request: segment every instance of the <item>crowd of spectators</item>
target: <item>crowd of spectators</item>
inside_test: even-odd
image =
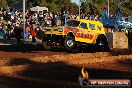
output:
[[[79,15],[77,14],[65,12],[61,13],[60,12],[48,13],[36,12],[26,11],[25,14],[25,38],[28,39],[30,35],[32,37],[32,41],[34,42],[36,41],[35,38],[37,30],[39,30],[40,26],[46,26],[44,27],[51,26],[58,26],[65,25],[67,19],[79,19]],[[3,32],[3,34],[4,39],[12,39],[10,38],[15,37],[17,39],[17,43],[20,43],[20,38],[22,33],[23,35],[23,11],[21,10],[11,9],[7,11],[8,10],[1,9],[0,12],[0,31],[1,35]],[[98,20],[99,18],[99,16],[97,14],[95,15],[84,14],[82,13],[80,17],[82,19],[89,19]],[[35,24],[36,26],[36,27],[34,26]]]

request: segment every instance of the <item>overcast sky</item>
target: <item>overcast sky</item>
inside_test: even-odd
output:
[[[76,3],[79,4],[79,0],[71,0],[71,1]]]

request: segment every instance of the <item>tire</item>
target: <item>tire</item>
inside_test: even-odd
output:
[[[102,36],[101,36],[99,37],[98,37],[96,41],[96,46],[95,44],[96,48],[95,46],[96,51],[107,52],[110,50],[108,44],[106,37]]]
[[[51,46],[48,45],[47,42],[43,42],[42,40],[42,44],[45,50],[51,50]]]
[[[70,36],[67,36],[65,39],[64,43],[65,49],[69,51],[73,51],[75,48],[75,41],[74,37]]]

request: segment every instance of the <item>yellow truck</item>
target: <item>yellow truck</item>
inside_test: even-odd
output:
[[[50,49],[56,46],[61,46],[65,48],[66,50],[71,51],[79,47],[86,46],[90,46],[92,45],[95,50],[98,51],[108,51],[109,49],[109,48],[106,35],[105,34],[105,30],[102,23],[98,21],[87,20],[83,19],[70,19],[72,20],[67,20],[66,24],[65,26],[53,27],[45,27],[44,30],[44,35],[42,39],[42,42],[45,49]]]

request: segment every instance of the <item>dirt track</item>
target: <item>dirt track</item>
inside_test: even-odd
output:
[[[35,45],[37,46],[29,45],[22,45],[18,46],[14,45],[1,45],[0,48],[0,73],[1,77],[0,82],[0,88],[80,88],[78,84],[78,77],[80,76],[81,68],[84,66],[88,72],[91,79],[132,79],[132,52],[130,51],[121,51],[115,50],[110,52],[106,52],[86,53],[68,53],[61,49],[59,49],[52,51],[45,51],[41,46]],[[112,87],[105,87],[108,88],[114,88]],[[117,87],[120,88],[124,88],[124,87]],[[130,87],[126,87],[125,88],[129,88]],[[101,88],[103,87],[98,87]]]

